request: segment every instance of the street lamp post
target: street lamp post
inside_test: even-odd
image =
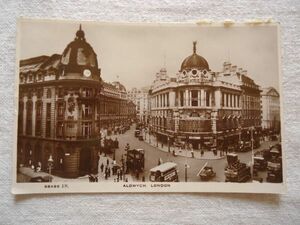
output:
[[[168,135],[168,152],[170,152],[170,137]]]
[[[50,155],[48,161],[48,166],[50,177],[51,175],[53,164],[53,160],[52,155]],[[48,180],[51,182],[51,179]]]
[[[185,152],[185,157],[186,155],[185,159],[186,157],[185,164],[185,182],[187,182],[188,178],[187,170],[188,168],[187,157],[188,145],[188,141],[189,137],[187,135],[186,139]]]
[[[254,142],[253,131],[256,129],[252,126],[250,129],[251,135],[251,145],[252,159],[252,166],[254,163],[254,157],[253,159],[254,155]]]
[[[151,125],[152,126],[151,124],[150,127],[148,134],[149,136],[149,144],[151,144],[151,137],[150,133],[152,129]]]

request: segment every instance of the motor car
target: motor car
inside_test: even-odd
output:
[[[144,140],[143,135],[139,135],[138,138],[141,142],[142,141]]]
[[[201,180],[206,181],[210,180],[211,179],[216,176],[216,172],[214,172],[213,168],[210,166],[206,166],[199,172],[198,176],[200,176]]]
[[[136,136],[134,137],[139,137],[141,132],[139,131],[141,130],[135,130],[134,135]]]
[[[30,180],[30,182],[51,182],[53,178],[52,176],[48,175],[44,176],[40,176],[32,177]]]

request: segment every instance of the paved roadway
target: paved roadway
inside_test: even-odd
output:
[[[189,166],[188,171],[188,182],[197,182],[201,181],[197,174],[206,162],[208,162],[208,165],[213,167],[213,168],[216,173],[216,177],[211,180],[217,182],[225,182],[224,169],[227,163],[225,158],[221,159],[211,159],[209,160],[205,159],[185,158],[187,157],[177,156],[175,157],[170,153],[162,151],[143,141],[139,141],[138,139],[134,137],[134,131],[135,125],[132,125],[130,129],[124,134],[118,135],[117,137],[119,141],[119,149],[116,150],[116,158],[117,162],[121,164],[121,155],[125,153],[125,146],[128,142],[130,145],[130,149],[137,148],[141,148],[145,150],[145,168],[144,173],[145,174],[140,174],[140,180],[143,175],[145,176],[146,181],[149,181],[149,170],[154,167],[158,165],[159,157],[165,162],[170,161],[177,163],[179,172],[179,178],[180,182],[185,182],[185,172],[184,167],[187,160]],[[240,161],[249,164],[252,162],[251,151],[243,153],[238,153]],[[264,142],[258,150],[268,147],[270,143]]]

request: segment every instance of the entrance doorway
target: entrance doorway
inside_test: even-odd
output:
[[[82,148],[80,152],[80,160],[79,171],[80,175],[85,175],[90,173],[91,171],[91,164],[92,166],[91,157],[91,149],[89,148]]]

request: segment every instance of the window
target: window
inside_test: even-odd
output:
[[[91,122],[83,122],[82,127],[82,136],[86,138],[91,136],[92,124]]]
[[[26,111],[27,114],[26,123],[26,134],[28,135],[32,135],[32,112],[33,108],[32,103],[31,101],[28,101],[26,105],[27,109],[26,108],[27,113]]]
[[[183,106],[184,104],[184,92],[182,91],[180,91],[180,106]]]
[[[63,130],[64,132],[64,126],[63,122],[58,122],[57,125],[57,134],[56,134],[58,138],[63,138],[64,134]]]
[[[46,137],[50,137],[51,133],[51,121],[49,120],[47,121],[46,122]]]
[[[51,103],[47,103],[46,108],[46,118],[49,119],[51,118]]]
[[[35,135],[37,136],[41,136],[41,120],[39,119],[36,120]]]
[[[42,98],[43,94],[43,90],[42,89],[38,89],[37,92],[37,97],[38,99]]]
[[[50,137],[51,133],[51,103],[47,103],[46,108],[46,137]]]
[[[41,102],[37,102],[36,105],[36,117],[39,118],[42,116],[42,103]]]
[[[59,98],[63,98],[64,96],[64,92],[63,88],[59,88],[58,91],[58,96]]]
[[[229,105],[229,94],[226,94],[226,107],[230,106]]]
[[[210,106],[210,93],[208,90],[206,93],[206,106]]]
[[[64,102],[59,102],[58,105],[58,117],[63,117],[65,112]]]
[[[224,93],[222,93],[221,106],[224,106],[224,99],[225,101],[224,97]]]
[[[48,89],[47,92],[47,96],[46,94],[47,98],[51,98],[51,89]]]
[[[83,88],[83,89],[82,93],[83,97],[91,97],[92,95],[92,89],[90,88]]]
[[[21,135],[23,132],[23,114],[24,106],[23,102],[20,101],[19,103],[19,107],[18,122],[18,130]]]
[[[92,119],[90,118],[92,115],[92,110],[91,106],[87,104],[83,104],[82,107],[82,118],[85,119]]]
[[[198,91],[196,90],[192,90],[191,93],[192,101],[191,99],[192,106],[198,106]]]

